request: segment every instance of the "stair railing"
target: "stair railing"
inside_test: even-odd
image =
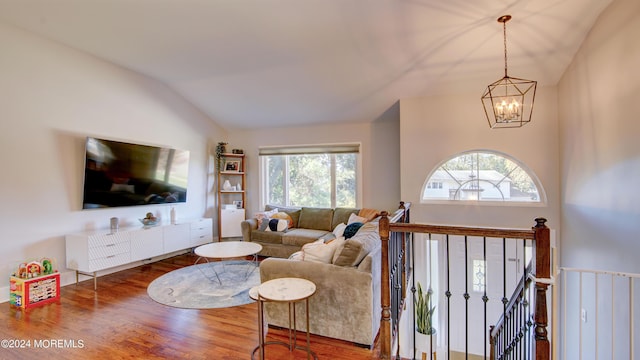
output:
[[[382,243],[381,299],[382,313],[380,336],[380,359],[400,358],[398,348],[400,332],[399,325],[409,288],[408,279],[413,278],[412,271],[411,254],[413,235],[417,233],[483,237],[495,238],[531,240],[532,245],[532,264],[528,267],[511,299],[503,299],[504,309],[502,317],[490,331],[490,359],[512,358],[508,355],[517,351],[518,358],[542,360],[550,359],[550,346],[547,329],[548,325],[546,293],[550,282],[550,231],[545,224],[546,220],[541,218],[536,219],[536,226],[529,230],[500,229],[431,225],[409,223],[410,203],[401,203],[400,209],[390,216],[387,212],[383,212],[380,222],[380,235]],[[518,320],[518,325],[522,331],[529,331],[533,334],[531,342],[526,341],[522,332],[511,322],[505,321],[511,312],[517,312],[520,320],[525,317],[525,321]],[[532,301],[522,301],[529,284],[534,284]],[[523,313],[523,308],[529,308],[529,314]]]

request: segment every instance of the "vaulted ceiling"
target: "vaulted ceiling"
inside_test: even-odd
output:
[[[507,25],[507,39],[509,75],[538,81],[540,87],[556,84],[598,16],[611,1],[606,0],[134,0],[0,0],[0,20],[158,80],[172,88],[219,124],[227,128],[243,128],[285,126],[331,122],[371,122],[401,98],[476,91],[479,98],[486,85],[504,76],[503,28],[496,20],[503,13],[514,17]]]

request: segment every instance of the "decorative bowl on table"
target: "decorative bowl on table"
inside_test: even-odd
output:
[[[138,220],[145,226],[154,226],[158,224],[158,220],[156,219],[143,218]]]

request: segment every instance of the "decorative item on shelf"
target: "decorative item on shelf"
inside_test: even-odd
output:
[[[238,185],[236,185],[236,190],[238,191],[242,191],[242,184],[238,183]]]
[[[139,220],[145,227],[150,226],[154,226],[158,224],[158,218],[151,213],[151,212],[147,212],[145,218]]]
[[[229,143],[225,142],[218,142],[217,146],[216,147],[216,167],[219,172],[221,169],[222,163],[221,165],[223,155],[226,151],[226,145]]]
[[[244,154],[244,153],[242,149],[232,149],[232,154]]]
[[[229,179],[225,180],[222,186],[222,189],[226,191],[231,191],[232,187],[232,186],[229,180],[227,180]]]
[[[425,294],[423,291],[420,282],[418,282],[417,294],[415,303],[416,321],[416,342],[415,347],[423,353],[422,359],[426,358],[426,354],[432,351],[435,351],[437,343],[436,330],[433,326],[433,315],[435,311],[435,306],[431,306],[431,297],[433,292],[430,287]]]
[[[119,219],[116,217],[111,217],[110,220],[110,229],[111,233],[114,233],[118,231],[119,225]]]
[[[234,208],[238,209],[242,209],[243,207],[243,201],[241,200],[235,200],[237,201],[233,201],[234,207]]]
[[[509,77],[507,73],[507,53],[506,30],[506,22],[512,18],[511,15],[503,15],[496,20],[503,24],[504,44],[504,77],[488,86],[481,98],[487,119],[491,128],[506,128],[521,127],[530,122],[536,93],[537,81]]]
[[[240,161],[234,160],[229,160],[225,162],[224,171],[229,172],[239,172],[240,170]]]

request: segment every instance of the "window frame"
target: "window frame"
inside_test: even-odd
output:
[[[293,206],[284,204],[272,204],[268,202],[266,189],[268,181],[266,161],[268,156],[276,156],[324,154],[331,154],[331,169],[330,167],[332,193],[331,194],[331,207],[335,208],[336,196],[336,165],[335,156],[340,154],[351,153],[355,154],[356,158],[356,190],[355,199],[356,203],[355,208],[362,208],[362,143],[336,143],[334,144],[294,145],[270,146],[260,147],[258,159],[259,167],[259,206],[262,210],[266,205]],[[289,180],[289,161],[284,161],[285,172],[283,178],[285,192],[283,195],[285,199],[285,203],[288,203],[288,197],[287,184]]]
[[[474,149],[457,153],[439,162],[429,173],[423,183],[420,194],[420,204],[445,204],[491,206],[498,206],[539,207],[543,207],[547,206],[547,196],[541,182],[535,173],[521,161],[503,152],[489,149]],[[488,153],[493,155],[502,157],[514,163],[528,175],[536,187],[538,192],[538,201],[522,201],[478,200],[456,199],[425,199],[424,194],[429,183],[433,182],[432,177],[443,165],[449,161],[464,155],[476,154],[477,153]],[[479,181],[483,181],[481,178]]]

